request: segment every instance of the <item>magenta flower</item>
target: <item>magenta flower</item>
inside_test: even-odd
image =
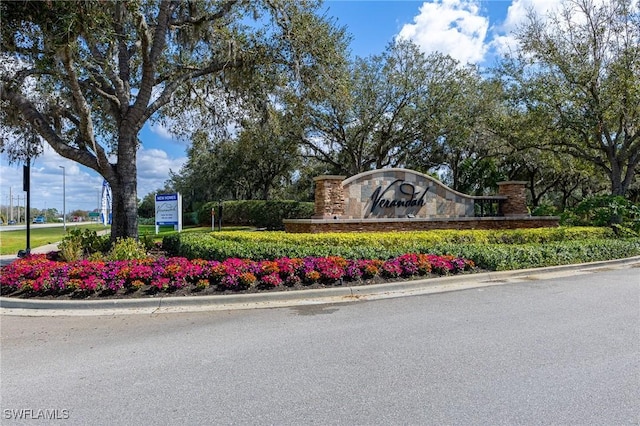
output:
[[[271,288],[276,287],[282,284],[284,282],[283,281],[277,273],[270,273],[272,274],[262,276],[259,282],[259,286],[263,288]]]
[[[300,284],[322,283],[331,284],[344,279],[355,280],[372,278],[379,274],[386,278],[406,277],[430,273],[449,274],[475,268],[472,261],[451,256],[441,256],[411,253],[386,260],[347,260],[339,256],[294,258],[281,258],[273,260],[256,261],[234,258],[230,258],[222,262],[199,259],[191,260],[182,257],[103,262],[84,260],[66,263],[49,260],[46,255],[34,255],[19,259],[1,269],[0,288],[2,292],[25,291],[42,294],[53,294],[71,291],[79,291],[87,293],[107,291],[116,293],[124,288],[138,289],[147,284],[157,291],[170,291],[189,286],[198,289],[206,288],[209,284],[216,285],[221,289],[237,291],[244,290],[256,285],[262,288],[272,288],[282,285],[292,286]]]

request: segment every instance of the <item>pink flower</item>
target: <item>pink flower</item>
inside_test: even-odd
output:
[[[260,279],[260,286],[264,288],[271,288],[276,287],[282,284],[283,282],[279,275],[277,273],[273,273],[271,274],[262,276]]]

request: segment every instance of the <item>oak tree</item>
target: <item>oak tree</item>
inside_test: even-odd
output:
[[[298,93],[313,82],[315,74],[323,71],[323,65],[342,59],[339,44],[344,32],[318,13],[319,2],[310,0],[136,0],[131,1],[36,2],[4,1],[0,3],[2,18],[1,36],[2,66],[0,85],[2,148],[15,158],[26,150],[17,144],[33,139],[17,137],[25,131],[34,132],[60,155],[95,170],[110,183],[113,193],[112,238],[137,236],[137,152],[141,142],[137,135],[150,120],[164,120],[186,130],[210,124],[225,125],[217,120],[222,110],[240,112],[247,88],[292,85]]]
[[[521,53],[505,61],[502,76],[507,85],[518,87],[517,105],[520,110],[536,115],[541,126],[540,132],[552,136],[545,141],[531,141],[532,146],[564,153],[591,163],[608,177],[611,195],[625,195],[636,177],[640,156],[640,2],[629,0],[565,0],[561,10],[545,19],[533,14],[517,34]]]

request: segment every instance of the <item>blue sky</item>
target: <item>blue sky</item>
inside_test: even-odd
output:
[[[346,26],[353,39],[350,45],[352,56],[367,56],[381,53],[387,45],[398,37],[409,38],[418,44],[426,54],[436,50],[449,54],[463,63],[468,62],[490,67],[505,49],[513,45],[510,32],[524,20],[527,9],[532,8],[541,14],[558,5],[558,0],[433,0],[425,1],[403,0],[326,0],[323,9],[328,17],[335,17],[337,24]],[[32,185],[31,206],[37,208],[57,208],[61,213],[63,204],[63,165],[66,184],[66,212],[74,210],[91,210],[98,207],[98,195],[103,179],[94,172],[56,154],[48,148],[43,156],[35,159],[32,169]],[[186,160],[186,142],[174,140],[162,126],[152,126],[146,125],[140,135],[143,145],[138,155],[138,197],[140,198],[162,186],[169,177],[169,171],[178,172]],[[24,193],[22,189],[22,165],[8,165],[5,156],[0,157],[0,205],[8,206],[10,189],[16,205],[16,197],[21,197],[20,205],[24,205]]]

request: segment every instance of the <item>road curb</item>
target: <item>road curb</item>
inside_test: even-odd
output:
[[[106,315],[144,313],[160,313],[214,310],[228,310],[270,308],[301,305],[335,303],[398,297],[422,294],[430,294],[530,281],[554,277],[594,272],[603,268],[640,267],[640,255],[631,258],[510,271],[503,271],[456,275],[434,278],[369,285],[336,287],[324,289],[315,289],[231,295],[188,296],[176,297],[166,296],[135,299],[73,300],[41,300],[0,297],[0,315],[37,316],[80,315]]]

